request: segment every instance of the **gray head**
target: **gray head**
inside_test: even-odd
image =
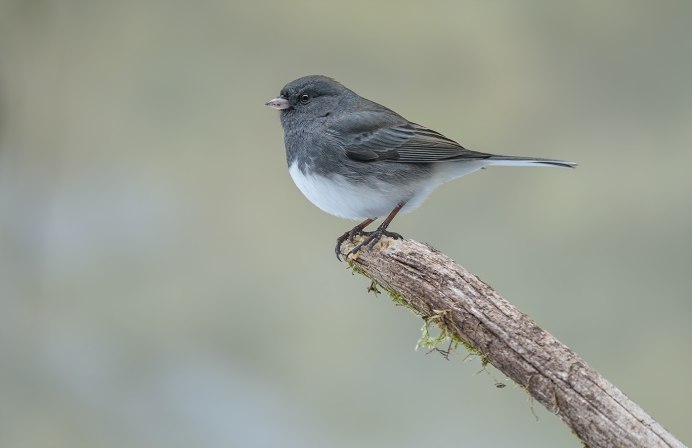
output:
[[[281,118],[282,124],[286,125],[286,121],[297,122],[327,117],[333,114],[338,110],[343,111],[348,108],[349,99],[357,101],[359,97],[334,79],[320,75],[310,75],[292,81],[283,87],[278,97],[266,103],[266,105],[281,111]]]

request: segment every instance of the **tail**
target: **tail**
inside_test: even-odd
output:
[[[577,163],[573,162],[558,160],[538,158],[494,155],[485,160],[491,162],[490,165],[501,166],[555,166],[560,167],[573,168],[577,166]]]

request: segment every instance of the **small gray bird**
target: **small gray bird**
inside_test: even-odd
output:
[[[412,122],[386,107],[362,97],[331,78],[319,75],[310,75],[291,81],[280,91],[280,95],[265,104],[280,111],[280,120],[284,130],[284,138],[290,175],[303,194],[315,205],[327,213],[341,217],[363,221],[337,239],[336,256],[340,260],[340,246],[347,238],[353,241],[355,236],[364,236],[362,240],[348,255],[356,254],[363,246],[372,247],[383,236],[402,237],[386,229],[398,212],[405,213],[418,207],[435,188],[448,181],[476,171],[487,166],[542,166],[575,167],[576,163],[549,159],[495,155],[468,150],[442,134]],[[375,231],[368,232],[363,229],[381,216],[387,216]]]

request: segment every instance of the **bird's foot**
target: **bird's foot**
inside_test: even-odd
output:
[[[364,247],[371,249],[379,242],[382,237],[389,237],[395,239],[404,239],[401,235],[397,233],[388,231],[384,228],[379,228],[372,232],[360,232],[365,238],[348,253],[347,257],[354,256]]]
[[[368,232],[363,230],[365,226],[360,224],[341,235],[336,241],[335,253],[338,260],[341,261],[341,245],[347,240],[354,242],[355,236],[364,236],[369,237],[373,232]],[[351,254],[350,251],[347,256]]]
[[[370,235],[371,232],[365,232],[364,229],[366,227],[374,221],[374,219],[366,219],[345,233],[337,239],[335,250],[336,256],[339,261],[341,261],[341,247],[342,243],[348,239],[349,241],[354,242],[354,237],[362,235]]]
[[[401,202],[394,208],[383,222],[379,226],[374,232],[365,232],[363,229],[373,222],[376,218],[369,218],[359,224],[349,231],[340,236],[337,240],[335,251],[338,260],[341,261],[341,246],[344,241],[348,240],[355,243],[354,238],[357,236],[364,236],[363,240],[356,245],[353,249],[346,254],[347,258],[353,256],[358,253],[363,246],[367,245],[368,248],[371,248],[384,236],[396,239],[402,239],[403,237],[397,233],[387,231],[387,228],[395,216],[405,204],[405,202]]]

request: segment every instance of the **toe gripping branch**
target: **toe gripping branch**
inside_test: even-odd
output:
[[[369,218],[360,223],[350,230],[346,232],[337,239],[336,244],[335,251],[337,259],[341,262],[341,244],[348,239],[353,243],[356,236],[364,236],[363,240],[354,247],[346,256],[347,258],[356,254],[365,246],[370,250],[384,236],[398,239],[402,239],[401,235],[397,233],[387,231],[387,228],[396,215],[406,203],[399,203],[392,211],[382,223],[374,231],[370,232],[363,230],[376,219]]]

